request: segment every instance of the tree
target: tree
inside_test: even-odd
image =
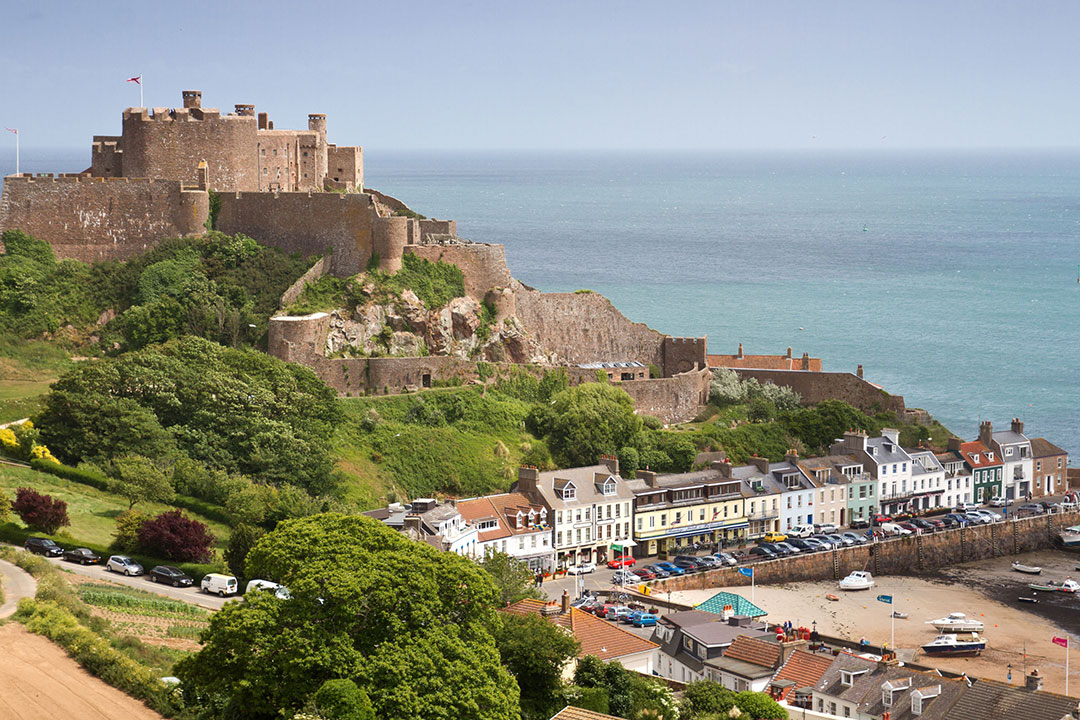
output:
[[[625,391],[614,385],[598,383],[583,383],[558,393],[554,398],[550,414],[550,438],[548,443],[557,462],[564,466],[578,466],[595,464],[600,454],[614,455],[620,448],[630,445],[642,427],[642,420],[635,414],[633,401]]]
[[[605,662],[592,655],[581,658],[575,670],[574,683],[585,688],[604,688],[608,693],[609,713],[627,719],[633,710],[632,699],[632,680],[629,672],[617,661]]]
[[[149,519],[148,515],[132,509],[119,513],[116,518],[112,546],[116,550],[128,553],[136,551],[139,544],[139,532],[144,522]]]
[[[19,488],[16,492],[16,500],[11,504],[11,508],[29,528],[42,531],[48,534],[53,534],[61,527],[70,525],[66,502],[38,492],[29,488]]]
[[[247,556],[254,545],[265,533],[265,529],[241,523],[232,528],[228,547],[224,553],[224,558],[231,572],[239,578],[247,578],[245,570],[245,564]]]
[[[711,713],[727,713],[735,704],[735,693],[712,681],[704,680],[690,683],[686,686],[680,710],[680,716],[692,718],[696,716]]]
[[[762,397],[756,397],[751,401],[747,410],[747,417],[752,422],[769,422],[777,415],[777,407],[770,401]]]
[[[735,705],[743,712],[744,716],[758,720],[786,720],[789,716],[786,710],[773,699],[765,693],[749,691],[743,691],[735,694]]]
[[[563,686],[562,672],[567,662],[577,656],[581,646],[574,636],[537,615],[522,616],[505,614],[501,628],[496,631],[495,638],[502,662],[517,679],[520,690],[522,717],[526,719],[547,720],[560,708],[558,704]]]
[[[505,553],[497,551],[488,551],[480,564],[498,591],[498,601],[500,606],[510,605],[524,598],[534,598],[538,599],[543,596],[538,589],[533,586],[535,577],[525,564]]]
[[[143,523],[138,532],[138,546],[141,551],[151,555],[178,561],[199,562],[208,562],[212,556],[212,547],[215,541],[215,537],[204,524],[187,517],[178,509],[165,512]]]
[[[640,466],[640,456],[637,449],[632,446],[625,446],[619,450],[618,454],[620,473],[623,478],[634,478],[637,470]]]
[[[212,617],[201,652],[180,662],[176,671],[191,692],[228,697],[228,710],[258,720],[287,716],[305,706],[315,688],[330,679],[349,677],[365,692],[380,720],[448,720],[465,717],[481,720],[510,720],[519,716],[517,683],[500,662],[492,634],[498,627],[497,592],[488,574],[469,559],[415,542],[370,518],[329,513],[281,522],[255,544],[246,559],[246,575],[287,584],[292,598],[284,600],[259,592],[246,603],[230,603]]]
[[[171,502],[176,495],[168,477],[149,459],[140,455],[131,455],[117,459],[112,466],[112,477],[109,487],[110,491],[120,495],[129,501],[129,511],[139,502]]]
[[[314,703],[320,715],[327,720],[376,720],[369,698],[352,680],[346,679],[326,680],[314,696]]]

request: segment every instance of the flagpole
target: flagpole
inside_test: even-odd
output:
[[[20,175],[20,140],[18,131],[16,130],[15,134],[16,138],[16,175]]]
[[[1069,664],[1070,644],[1070,639],[1068,635],[1066,635],[1066,654],[1065,677],[1065,695],[1067,696],[1069,692]]]
[[[755,590],[756,572],[756,568],[751,568],[752,593],[751,602],[756,604],[755,597]]]
[[[890,604],[891,631],[890,640],[890,650],[895,653],[896,652],[895,645],[895,612]]]

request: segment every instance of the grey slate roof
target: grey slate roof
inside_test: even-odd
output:
[[[888,438],[883,437],[867,438],[867,452],[875,463],[879,465],[895,463],[910,462],[910,457],[906,451]]]
[[[774,674],[775,669],[729,657],[721,656],[707,661],[704,665],[714,668],[751,680],[765,677],[769,677]]]
[[[965,681],[948,679],[898,666],[887,666],[846,653],[841,653],[834,660],[814,689],[815,696],[824,695],[857,704],[859,713],[879,717],[888,710],[891,720],[944,720],[953,718],[952,707],[968,688]],[[924,701],[922,715],[912,714],[911,703],[912,690],[940,685],[940,695]],[[905,685],[904,689],[894,691],[892,704],[889,708],[883,705],[882,687],[886,682]],[[864,672],[856,677],[850,687],[841,684],[843,670]],[[983,715],[979,719],[999,716]]]
[[[980,679],[964,691],[952,707],[948,716],[948,720],[983,720],[989,718],[1008,718],[1012,720],[1059,720],[1070,714],[1077,718],[1077,699],[1044,691],[1032,691],[1022,687],[993,680]]]
[[[1024,435],[1007,430],[1009,431],[997,431],[992,434],[993,441],[1002,446],[1028,443],[1029,441]]]

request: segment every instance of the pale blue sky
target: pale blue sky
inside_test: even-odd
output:
[[[331,141],[382,149],[579,148],[877,148],[1077,146],[1080,2],[719,2],[554,2],[217,2],[175,3],[87,2],[5,3],[0,59],[0,125],[21,127],[24,146],[82,147],[96,134],[119,134],[121,109],[138,103],[138,90],[123,79],[143,73],[147,105],[179,105],[181,89],[203,89],[205,105],[229,109],[236,103],[254,103],[281,127],[303,127],[308,112],[328,112]]]

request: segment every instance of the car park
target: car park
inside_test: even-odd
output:
[[[200,585],[201,591],[208,594],[216,594],[222,597],[229,595],[235,595],[238,591],[238,581],[236,577],[217,573],[208,573],[202,579]]]
[[[63,556],[64,561],[77,562],[83,565],[94,564],[98,562],[101,558],[88,548],[77,548],[64,551]]]
[[[636,560],[631,556],[627,555],[623,555],[614,558],[607,563],[607,568],[617,569],[634,566]]]
[[[172,584],[175,587],[184,587],[193,585],[193,580],[187,575],[176,567],[160,565],[154,567],[148,575],[151,582]]]
[[[865,544],[869,542],[869,538],[863,533],[857,533],[849,531],[847,532],[841,533],[841,536],[851,540],[853,544]]]
[[[786,541],[788,537],[786,534],[776,531],[769,531],[758,541],[770,543]]]
[[[105,564],[105,569],[109,571],[123,574],[129,576],[135,576],[143,574],[144,570],[140,564],[129,557],[121,555],[112,555]]]
[[[24,543],[24,547],[28,552],[49,557],[59,557],[64,554],[64,550],[52,540],[48,538],[36,537],[29,537]]]
[[[685,574],[685,571],[681,568],[669,562],[663,561],[654,564],[671,575],[676,575],[676,576]]]
[[[578,563],[567,567],[566,572],[572,575],[585,574],[595,572],[596,568],[596,564],[592,562],[580,562]]]
[[[650,613],[646,613],[641,611],[637,611],[629,615],[628,622],[636,627],[652,627],[656,625],[658,620],[657,615]]]

